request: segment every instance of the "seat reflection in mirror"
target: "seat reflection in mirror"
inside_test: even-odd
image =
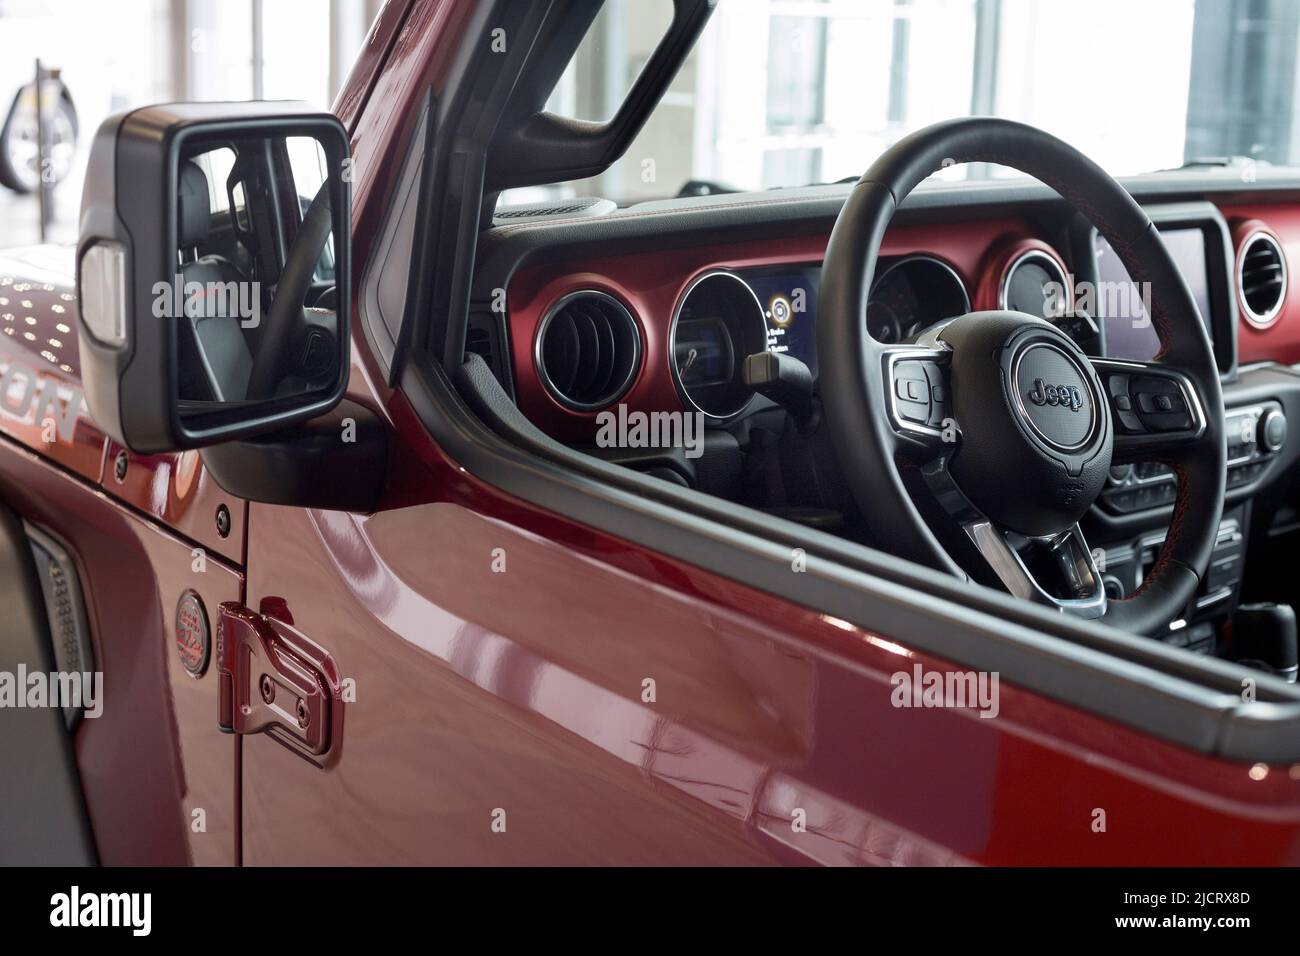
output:
[[[182,417],[213,415],[232,405],[246,410],[250,402],[269,402],[329,392],[339,379],[340,349],[335,287],[336,270],[331,189],[336,184],[320,143],[309,136],[243,136],[232,139],[206,139],[185,151],[176,170],[175,234],[177,271],[172,280],[154,285],[153,315],[177,320],[177,396]]]
[[[181,271],[174,275],[171,283],[163,282],[156,283],[153,289],[155,296],[152,308],[153,315],[159,319],[179,315],[197,319],[216,318],[237,318],[241,328],[257,328],[261,320],[261,287],[258,281],[225,280],[188,281]]]

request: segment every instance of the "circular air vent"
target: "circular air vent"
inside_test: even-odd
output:
[[[1247,321],[1259,328],[1269,327],[1278,319],[1285,296],[1287,284],[1287,273],[1285,257],[1277,238],[1266,232],[1260,231],[1252,234],[1241,245],[1237,265],[1237,279],[1243,312]]]
[[[635,378],[641,364],[641,342],[638,326],[628,310],[617,300],[603,292],[585,290],[566,295],[553,305],[540,325],[535,344],[535,361],[542,382],[557,401],[573,410],[588,411],[600,409],[621,397]]]

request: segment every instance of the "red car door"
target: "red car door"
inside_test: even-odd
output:
[[[243,738],[244,863],[500,864],[613,863],[1137,863],[1154,858],[1186,863],[1226,859],[1293,863],[1296,823],[1291,780],[1200,756],[1004,684],[994,720],[969,709],[914,710],[895,706],[893,674],[959,669],[880,635],[704,572],[513,501],[466,475],[419,434],[400,395],[387,396],[395,431],[409,437],[425,500],[366,516],[259,505],[250,507],[248,595],[330,653],[355,696],[346,704],[337,761],[323,770],[264,735]]]

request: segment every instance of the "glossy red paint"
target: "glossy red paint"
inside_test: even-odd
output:
[[[249,599],[272,591],[286,602],[299,629],[329,649],[359,695],[348,708],[347,752],[335,768],[323,774],[267,739],[249,738],[244,749],[245,860],[250,863],[1004,863],[1300,863],[1300,784],[1282,768],[1250,768],[1201,757],[1005,684],[998,717],[984,720],[971,711],[899,709],[890,704],[892,674],[952,666],[868,632],[512,500],[460,470],[429,443],[414,442],[427,472],[428,502],[366,518],[254,504],[250,518]],[[420,427],[399,395],[389,407],[397,428],[415,438]],[[805,839],[790,828],[796,807],[808,813]],[[507,835],[490,829],[496,809],[506,810]],[[1097,806],[1108,813],[1105,834],[1092,831]],[[655,679],[656,701],[641,699],[646,677]],[[494,548],[508,559],[505,573],[493,571]]]
[[[203,466],[198,450],[149,456],[136,455],[109,439],[102,484],[106,491],[209,551],[237,564],[243,565],[246,521],[246,503],[221,489]],[[230,530],[224,537],[218,530],[217,513],[223,505],[230,513]],[[118,479],[117,462],[123,454],[126,458],[125,478]]]
[[[46,458],[91,481],[98,482],[102,471],[106,440],[104,434],[90,418],[81,388],[78,344],[75,326],[76,292],[72,280],[73,250],[50,246],[0,252],[0,365],[10,392],[0,397],[0,431]]]
[[[1235,253],[1239,253],[1241,245],[1253,227],[1262,227],[1279,239],[1287,260],[1289,280],[1283,307],[1276,322],[1266,329],[1258,329],[1241,316],[1238,325],[1238,359],[1240,364],[1261,361],[1276,361],[1288,364],[1300,363],[1300,293],[1294,280],[1296,264],[1300,263],[1300,206],[1251,204],[1247,205],[1224,205],[1220,207],[1232,230]]]
[[[714,269],[737,269],[782,264],[821,264],[829,235],[818,234],[661,250],[651,255],[622,255],[523,267],[510,283],[507,298],[517,396],[521,411],[555,438],[590,441],[595,433],[595,413],[578,413],[559,404],[542,385],[533,359],[536,331],[547,310],[562,296],[580,289],[594,289],[611,294],[626,304],[643,329],[643,369],[622,401],[632,410],[656,411],[682,408],[671,373],[668,344],[671,319],[687,287],[696,277]],[[991,248],[1029,234],[1028,225],[1018,220],[1005,219],[937,226],[900,226],[886,233],[881,255],[894,256],[922,252],[943,259],[959,274],[970,296],[985,283],[983,264]]]
[[[372,23],[365,39],[331,109],[347,129],[351,130],[362,110],[388,55],[392,42],[409,10],[409,4],[404,2],[385,2]]]
[[[113,865],[231,865],[237,861],[238,822],[234,784],[237,739],[214,732],[217,697],[213,667],[197,680],[185,670],[175,647],[173,623],[177,604],[185,590],[197,591],[211,619],[220,601],[239,599],[244,581],[237,570],[212,556],[196,568],[189,543],[107,496],[83,478],[61,469],[6,436],[0,437],[0,496],[22,515],[62,539],[78,559],[97,666],[104,676],[103,716],[81,721],[75,739],[77,762],[100,862]]]
[[[354,69],[337,101],[344,108],[340,116],[351,133],[353,184],[353,296],[359,296],[372,244],[379,235],[390,193],[396,182],[426,93],[440,94],[445,82],[446,73],[458,50],[458,42],[475,5],[463,0],[390,0],[370,36],[362,62]],[[386,44],[382,59],[376,52],[381,42]]]
[[[38,247],[26,250],[11,250],[0,256],[0,369],[15,368],[10,394],[0,400],[0,421],[6,434],[51,461],[103,487],[106,492],[228,560],[242,565],[245,505],[216,486],[202,465],[197,451],[153,456],[136,456],[109,439],[89,416],[81,389],[78,342],[73,324],[77,305],[72,277],[72,248]],[[232,530],[225,538],[217,532],[215,512],[223,503],[232,512]],[[127,461],[126,478],[118,480],[115,468],[118,456],[124,453]],[[64,417],[71,427],[67,433],[56,417]]]

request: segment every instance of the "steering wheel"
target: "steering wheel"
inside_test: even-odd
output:
[[[304,301],[321,255],[332,232],[331,179],[326,178],[304,215],[294,240],[287,253],[253,358],[246,394],[249,399],[265,399],[273,397],[281,379],[281,365],[288,353],[292,335],[305,324]]]
[[[874,537],[900,555],[964,577],[1004,587],[1013,595],[1140,633],[1154,633],[1181,615],[1194,594],[1217,536],[1225,485],[1224,417],[1218,369],[1195,301],[1149,218],[1121,185],[1073,147],[1031,126],[979,116],[943,122],[909,135],[883,154],[857,182],[834,227],[824,261],[816,327],[824,412],[852,491]],[[919,182],[943,166],[968,162],[994,162],[1030,174],[1054,189],[1106,237],[1136,283],[1148,284],[1151,317],[1162,347],[1146,364],[1089,356],[1050,322],[1014,311],[968,312],[902,345],[879,344],[867,332],[865,316],[882,239],[897,207]],[[1132,595],[1108,600],[1100,573],[1078,523],[1102,490],[1113,462],[1157,462],[1169,465],[1179,484],[1173,515],[1156,563]]]

